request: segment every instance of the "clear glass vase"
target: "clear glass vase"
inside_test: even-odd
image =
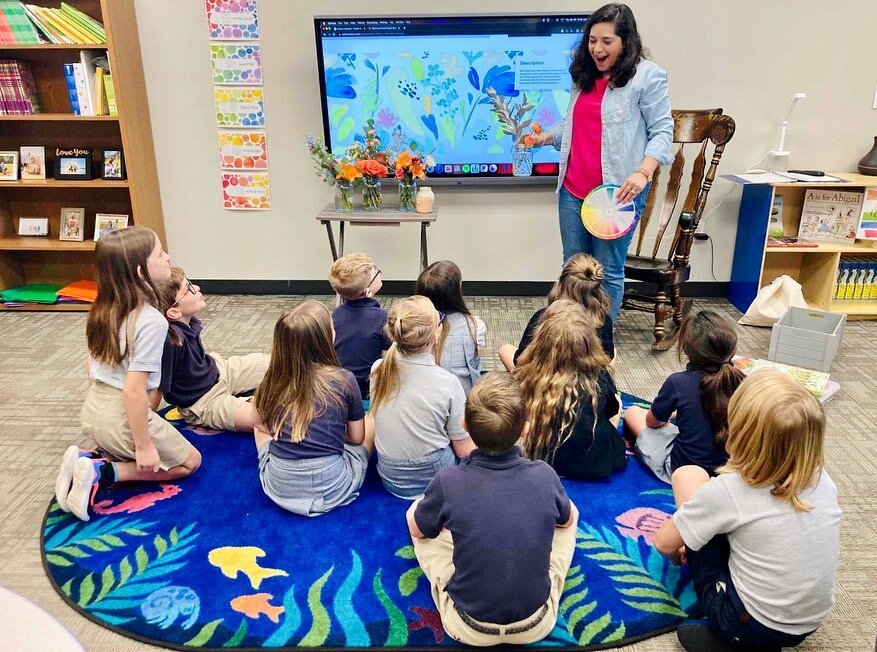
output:
[[[337,182],[335,186],[334,201],[334,207],[336,212],[341,213],[352,213],[354,208],[354,187],[352,183],[346,182]]]
[[[364,177],[363,182],[363,210],[372,212],[381,211],[383,207],[382,204],[382,196],[381,183],[380,179],[373,177]]]
[[[532,175],[533,167],[533,149],[519,145],[514,148],[512,161],[513,175],[517,177],[527,177]]]
[[[398,181],[398,190],[399,210],[405,212],[411,212],[415,210],[416,206],[417,184],[415,180],[403,180]]]

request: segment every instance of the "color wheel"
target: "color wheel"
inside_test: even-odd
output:
[[[610,240],[619,238],[629,232],[636,224],[636,209],[633,202],[618,204],[614,197],[619,185],[604,184],[593,189],[583,201],[581,209],[581,216],[583,224],[588,232],[597,238]]]

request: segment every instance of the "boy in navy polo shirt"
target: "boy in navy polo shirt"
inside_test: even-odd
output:
[[[484,377],[468,394],[463,425],[479,448],[457,466],[443,468],[429,485],[423,498],[413,504],[406,514],[417,558],[429,582],[446,633],[458,642],[478,646],[531,643],[546,637],[556,625],[560,598],[574,551],[578,512],[566,494],[554,470],[546,462],[526,460],[514,443],[529,432],[521,386],[506,372],[493,372]]]
[[[369,398],[369,375],[372,366],[392,344],[383,330],[387,320],[387,313],[373,297],[379,292],[382,286],[381,273],[367,254],[355,253],[343,256],[333,263],[329,270],[329,280],[333,289],[343,301],[332,313],[335,334],[334,347],[341,366],[353,373],[359,386],[363,401],[367,402]]]
[[[251,392],[263,381],[270,356],[260,353],[224,358],[216,353],[206,354],[201,338],[202,324],[196,316],[206,305],[199,287],[190,283],[181,267],[172,267],[170,280],[161,290],[161,299],[169,325],[168,333],[163,352],[160,384],[152,399],[153,410],[157,408],[162,396],[172,405],[176,406],[186,422],[191,425],[223,430],[251,432],[257,416],[249,398],[239,395]]]

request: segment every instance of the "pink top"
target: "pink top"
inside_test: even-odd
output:
[[[590,92],[579,95],[573,111],[573,120],[572,139],[567,171],[564,180],[564,187],[577,198],[584,199],[590,191],[603,183],[601,156],[601,142],[602,130],[601,109],[603,97],[609,81],[603,78],[595,80],[595,87]]]

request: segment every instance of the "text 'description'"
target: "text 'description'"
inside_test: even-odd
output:
[[[515,59],[515,89],[520,91],[533,90],[559,90],[568,85],[569,73],[569,63],[564,57],[552,56],[523,56]]]

